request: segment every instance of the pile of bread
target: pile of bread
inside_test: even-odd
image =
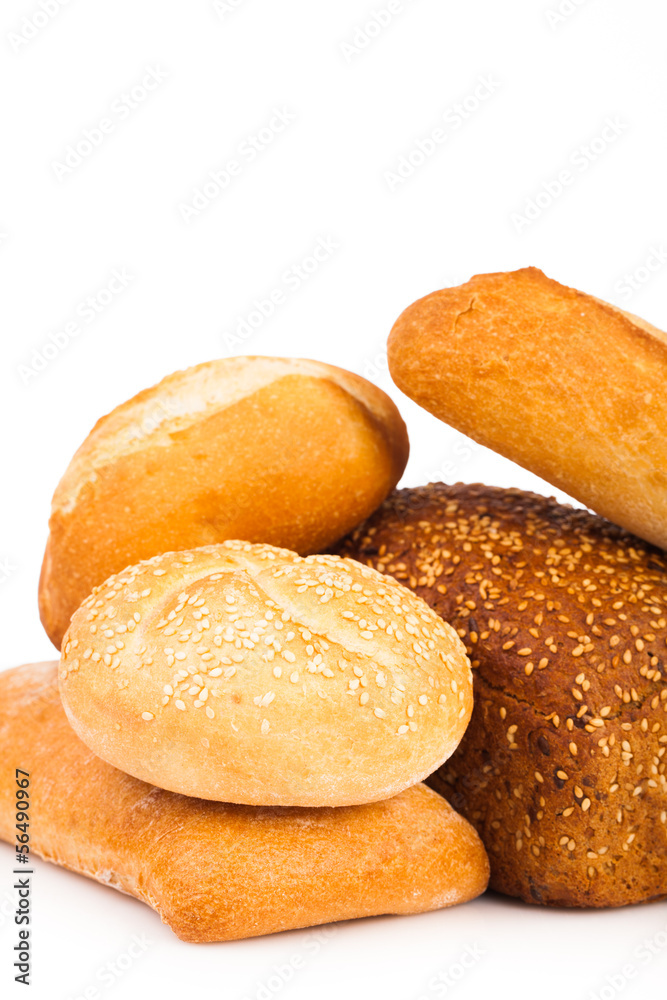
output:
[[[395,491],[409,456],[407,432],[395,405],[382,391],[352,373],[314,361],[253,357],[219,360],[170,376],[101,419],[74,457],[55,493],[40,586],[41,621],[61,654],[60,663],[35,664],[0,673],[0,756],[31,772],[32,846],[39,855],[143,899],[186,941],[224,940],[372,914],[420,912],[475,898],[490,887],[532,903],[586,907],[615,906],[667,897],[667,554],[667,336],[646,323],[530,269],[483,276],[420,300],[401,315],[389,338],[389,367],[398,387],[436,416],[543,477],[600,515],[514,489],[438,484]],[[8,774],[0,785],[0,837],[14,841],[14,785]]]

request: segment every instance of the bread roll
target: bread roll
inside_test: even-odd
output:
[[[406,465],[409,447],[405,426],[393,402],[378,388],[352,373],[316,361],[263,357],[239,357],[213,361],[169,376],[101,418],[77,452],[55,492],[39,593],[41,619],[50,638],[58,648],[73,612],[96,585],[127,566],[166,551],[192,548],[235,538],[284,546],[306,555],[329,546],[372,512],[397,483]]]
[[[223,941],[375,914],[421,912],[466,901],[484,892],[488,879],[488,861],[477,833],[436,794],[421,784],[386,802],[345,808],[312,810],[263,808],[208,802],[165,792],[120,772],[93,755],[70,729],[59,700],[55,663],[28,665],[0,673],[0,838],[14,843],[16,818],[14,766],[30,771],[31,849],[44,858],[132,895],[153,907],[181,939],[192,942]]]
[[[337,806],[385,799],[426,777],[456,749],[473,710],[470,664],[457,634],[407,589],[354,561],[323,555],[304,557],[272,547],[229,541],[220,545],[155,557],[111,578],[76,611],[62,647],[60,686],[65,710],[78,736],[104,760],[137,777],[173,791],[222,801],[263,805]]]
[[[491,858],[491,887],[530,903],[586,907],[617,906],[667,897],[667,556],[596,516],[529,493],[478,486],[437,484],[422,488],[398,491],[341,549],[404,582],[458,629],[472,658],[475,704],[472,721],[456,754],[428,781],[478,828]]]
[[[667,550],[667,335],[643,321],[604,302],[553,281],[534,267],[514,272],[478,275],[462,286],[436,292],[410,306],[395,323],[388,344],[389,368],[396,384],[416,402],[447,423],[547,480],[605,517]]]

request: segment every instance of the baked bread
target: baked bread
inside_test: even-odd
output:
[[[491,856],[491,887],[529,902],[584,907],[618,906],[667,896],[667,556],[602,519],[533,494],[481,486],[436,484],[395,493],[342,547],[341,551],[392,575],[415,591],[458,630],[472,659],[475,701],[472,721],[455,755],[428,781],[477,827]]]
[[[513,272],[478,275],[462,286],[433,293],[410,306],[396,322],[388,342],[389,367],[394,381],[407,395],[448,424],[536,474],[605,517],[667,550],[667,335],[641,320],[593,297],[555,282],[534,267]]]
[[[386,802],[345,808],[312,810],[263,808],[208,802],[165,792],[120,772],[93,755],[70,729],[59,700],[55,663],[27,665],[0,674],[0,838],[14,843],[16,834],[15,764],[30,772],[31,847],[39,856],[128,893],[152,906],[181,939],[192,942],[222,941],[374,914],[421,912],[470,900],[484,891],[489,873],[484,848],[473,828],[432,791],[421,784]]]
[[[284,546],[306,555],[331,545],[374,510],[400,479],[408,458],[407,430],[392,400],[378,388],[354,374],[316,361],[265,357],[237,357],[212,361],[172,375],[121,405],[99,421],[75,455],[55,492],[39,591],[40,614],[47,633],[58,649],[73,612],[97,584],[129,565],[167,551],[192,548],[235,538]]]
[[[77,734],[100,757],[130,774],[172,791],[223,801],[261,805],[338,806],[385,799],[423,779],[455,751],[472,712],[472,679],[464,647],[454,630],[407,589],[356,562],[325,554],[306,557],[270,546],[230,541],[214,546],[158,556],[112,577],[77,609],[63,643],[59,684],[65,709]]]

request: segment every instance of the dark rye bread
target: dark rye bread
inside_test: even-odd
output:
[[[434,485],[394,492],[378,511],[340,545],[338,551],[389,574],[414,590],[459,631],[473,664],[475,704],[472,721],[456,753],[428,781],[478,828],[492,861],[491,888],[533,903],[586,907],[619,906],[667,897],[667,555],[600,518],[530,493],[472,485]]]

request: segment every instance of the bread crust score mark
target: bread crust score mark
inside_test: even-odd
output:
[[[47,543],[39,586],[40,615],[48,635],[59,649],[73,613],[94,588],[112,574],[162,552],[193,548],[235,538],[274,544],[306,554],[328,547],[374,509],[398,482],[407,461],[409,447],[406,428],[395,405],[385,393],[355,374],[315,361],[267,357],[223,358],[169,376],[100,419],[74,456],[54,494]]]

